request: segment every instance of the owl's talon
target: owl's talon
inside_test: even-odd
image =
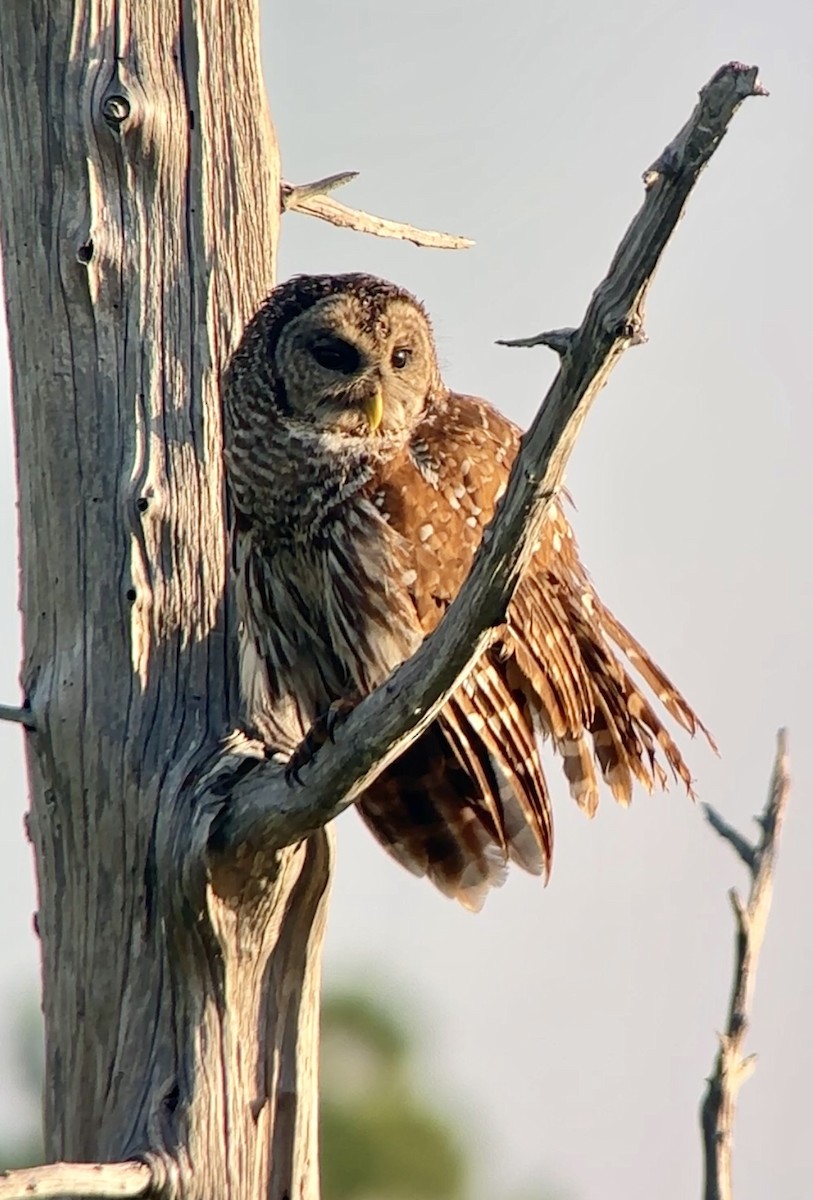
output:
[[[344,698],[334,702],[323,717],[325,732],[331,743],[335,744],[335,737],[336,731],[356,706],[359,698]]]
[[[302,781],[299,772],[300,765],[304,765],[295,761],[297,752],[295,752],[285,767],[284,774],[286,785],[290,787],[297,785],[302,787]]]
[[[285,778],[288,786],[298,785],[303,786],[300,771],[312,762],[319,750],[329,741],[334,745],[336,731],[358,702],[358,698],[347,698],[334,701],[325,713],[318,717],[291,756],[285,768]]]

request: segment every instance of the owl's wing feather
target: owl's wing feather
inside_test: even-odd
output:
[[[378,840],[400,863],[417,876],[426,876],[446,895],[456,899],[473,911],[481,907],[490,888],[503,884],[507,865],[502,835],[480,797],[465,754],[459,756],[443,722],[436,722],[378,779],[359,801],[358,810]]]
[[[414,822],[416,762],[430,758],[423,738],[376,782],[360,804],[361,813],[386,846],[401,838],[396,854],[470,907],[478,907],[488,887],[500,882],[507,857],[536,873],[549,869],[553,838],[551,807],[538,742],[547,737],[560,757],[572,797],[592,816],[600,795],[596,767],[618,802],[629,803],[634,779],[649,791],[667,784],[664,762],[691,793],[691,775],[676,745],[615,650],[620,652],[672,718],[691,734],[705,728],[676,689],[643,648],[600,602],[582,565],[568,521],[558,503],[553,506],[534,555],[519,584],[498,642],[478,663],[444,709],[435,727],[433,779],[420,771],[425,833]],[[389,522],[407,548],[415,579],[410,588],[418,620],[425,633],[431,632],[465,580],[483,532],[506,485],[520,439],[519,430],[484,401],[451,394],[432,406],[414,433],[408,454],[393,463],[377,482]],[[454,848],[444,859],[426,851],[435,818],[441,818]],[[459,771],[466,775],[467,787],[450,798],[443,775]],[[409,829],[409,851],[402,839]]]

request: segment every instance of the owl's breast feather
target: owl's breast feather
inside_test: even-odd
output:
[[[412,578],[404,542],[370,501],[360,497],[337,507],[331,518],[310,529],[300,524],[298,536],[272,543],[251,533],[242,535],[243,543],[236,556],[238,603],[243,616],[241,674],[244,695],[252,695],[262,706],[295,711],[302,735],[335,699],[370,692],[416,649],[423,637],[408,586]]]

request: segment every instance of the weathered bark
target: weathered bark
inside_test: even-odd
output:
[[[312,1066],[316,1057],[319,956],[330,859],[325,833],[283,853],[254,896],[219,895],[206,881],[172,878],[162,837],[184,806],[183,783],[201,750],[235,722],[226,574],[218,374],[245,322],[272,284],[279,211],[279,162],[259,71],[256,0],[93,0],[10,0],[0,5],[2,232],[18,447],[25,663],[22,680],[36,731],[28,734],[32,837],[36,851],[46,1034],[46,1146],[52,1158],[104,1161],[163,1151],[183,1196],[318,1194]]]

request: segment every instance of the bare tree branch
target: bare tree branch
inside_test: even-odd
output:
[[[473,241],[465,237],[421,229],[408,224],[397,222],[350,208],[327,196],[327,193],[350,182],[357,177],[358,172],[344,172],[303,186],[283,183],[281,190],[281,206],[284,211],[295,211],[324,220],[336,226],[376,236],[409,241],[418,246],[442,249],[465,249],[474,245]]]
[[[711,805],[704,803],[701,807],[709,823],[720,836],[728,841],[748,870],[753,871],[755,863],[755,850],[751,843],[733,827],[726,822]]]
[[[141,1197],[157,1187],[151,1167],[145,1163],[132,1161],[119,1163],[93,1164],[60,1162],[44,1166],[0,1172],[0,1200],[28,1200],[32,1197],[44,1198],[69,1196],[86,1197]]]
[[[280,202],[281,211],[286,211],[297,208],[302,202],[317,196],[323,196],[337,189],[350,183],[358,177],[359,171],[348,171],[335,174],[304,185],[293,185],[284,181],[281,183]]]
[[[723,820],[709,805],[703,805],[705,814],[713,829],[730,844],[749,870],[751,881],[747,904],[743,903],[735,888],[729,894],[736,922],[734,974],[725,1031],[719,1036],[720,1045],[701,1108],[701,1121],[704,1151],[704,1200],[731,1200],[733,1129],[739,1087],[754,1069],[755,1057],[742,1055],[759,956],[770,909],[776,854],[790,788],[788,745],[786,731],[780,730],[777,739],[777,750],[769,793],[763,813],[756,819],[762,831],[758,842],[752,844]]]
[[[193,810],[206,826],[197,833],[204,845],[210,828],[212,851],[245,854],[247,846],[279,846],[294,842],[333,818],[362,793],[375,777],[420,735],[485,648],[502,621],[527,557],[537,537],[548,506],[562,484],[565,467],[586,414],[624,350],[641,336],[645,298],[659,260],[700,174],[718,146],[735,112],[746,97],[763,93],[755,68],[733,63],[722,67],[702,90],[693,115],[647,175],[648,184],[643,205],[626,232],[602,283],[596,289],[580,327],[555,347],[562,357],[560,368],[514,464],[508,489],[485,536],[469,577],[442,622],[412,658],[355,709],[337,731],[334,745],[319,753],[303,772],[303,787],[285,785],[280,764],[266,755],[261,743],[236,734],[196,784]]]
[[[529,337],[514,339],[497,339],[496,344],[512,348],[534,348],[538,346],[545,346],[555,351],[560,357],[564,357],[571,349],[577,330],[569,327],[545,332]]]
[[[34,719],[31,710],[24,706],[16,706],[0,704],[0,721],[15,723],[20,724],[30,729],[34,728]]]

